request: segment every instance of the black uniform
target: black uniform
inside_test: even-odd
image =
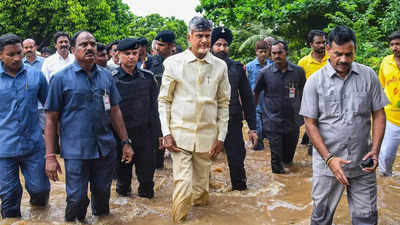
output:
[[[244,145],[242,130],[243,111],[244,112],[245,118],[251,130],[256,130],[256,110],[253,98],[253,94],[249,85],[246,74],[241,63],[228,59],[226,61],[228,68],[228,75],[231,88],[231,96],[229,108],[229,118],[227,135],[224,143],[228,160],[228,165],[229,165],[231,181],[233,190],[243,190],[247,189],[246,182],[246,175],[244,167],[244,163],[246,152]]]
[[[160,89],[162,77],[164,70],[163,61],[165,60],[159,55],[154,55],[149,58],[148,63],[147,61],[146,69],[150,70],[153,74],[153,75],[157,82],[157,97]],[[157,130],[153,130],[154,146],[154,164],[155,168],[159,169],[164,167],[164,156],[165,150],[162,150],[158,149],[158,138],[163,136],[162,133],[161,129]],[[160,123],[157,127],[161,127]]]
[[[159,125],[159,119],[155,104],[157,96],[156,82],[151,72],[136,68],[133,75],[126,74],[123,69],[120,67],[112,73],[121,96],[120,108],[124,119],[129,138],[132,139],[134,152],[133,162],[129,164],[121,163],[122,150],[122,146],[119,146],[118,163],[116,171],[117,175],[116,191],[121,195],[125,196],[129,194],[131,190],[132,170],[134,162],[136,166],[136,173],[139,183],[138,194],[142,197],[152,198],[154,194],[153,188],[154,184],[153,179],[154,175],[153,156],[153,129],[161,129],[156,127]]]
[[[271,155],[271,165],[273,173],[284,173],[284,169],[283,164],[288,164],[292,163],[298,141],[299,131],[299,127],[304,124],[304,119],[299,114],[303,89],[306,81],[304,69],[288,61],[287,64],[287,69],[283,74],[275,64],[273,63],[259,71],[259,74],[254,91],[256,93],[264,92],[263,119],[263,133],[270,143]]]

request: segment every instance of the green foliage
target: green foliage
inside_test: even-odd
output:
[[[389,53],[387,46],[386,37],[392,32],[399,29],[400,25],[398,18],[400,14],[400,5],[397,0],[348,0],[346,1],[336,0],[222,0],[200,0],[200,4],[196,9],[217,24],[223,24],[231,29],[246,33],[252,33],[248,37],[261,33],[253,29],[250,24],[263,24],[265,29],[271,29],[273,35],[278,36],[289,42],[290,57],[293,62],[297,62],[300,57],[304,56],[306,45],[306,38],[309,31],[313,29],[322,29],[328,33],[335,25],[347,25],[356,32],[358,41],[358,48],[356,60],[377,69],[381,59],[384,55]],[[248,52],[234,52],[233,57],[247,61],[249,57]],[[234,40],[234,46],[241,46],[235,42],[243,42],[243,39]]]
[[[151,40],[155,37],[157,33],[163,29],[168,29],[176,32],[178,38],[176,42],[186,48],[186,37],[187,27],[183,20],[179,20],[174,17],[164,18],[157,14],[155,14],[145,17],[138,17],[133,15],[129,10],[129,6],[123,3],[122,0],[0,0],[0,35],[6,33],[14,33],[18,35],[22,38],[33,38],[37,43],[41,47],[53,44],[51,39],[54,33],[58,31],[65,31],[71,35],[76,32],[82,30],[86,30],[93,33],[98,42],[108,43],[114,40],[121,39],[130,36],[138,37],[143,36]]]
[[[129,26],[129,34],[134,37],[144,37],[149,40],[153,40],[158,33],[163,30],[170,30],[174,32],[176,36],[176,43],[182,46],[184,50],[187,46],[186,38],[187,32],[187,26],[183,20],[176,19],[175,17],[168,17],[166,18],[162,17],[158,14],[152,14],[145,17],[135,17],[132,22]]]

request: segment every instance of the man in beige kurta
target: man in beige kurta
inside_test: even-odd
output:
[[[227,129],[229,114],[230,86],[228,78],[226,63],[209,53],[212,27],[208,20],[200,17],[194,17],[189,24],[188,41],[192,47],[181,53],[167,58],[164,62],[165,71],[163,75],[161,88],[158,100],[159,104],[159,112],[164,140],[164,146],[172,153],[174,184],[172,215],[174,222],[180,222],[184,221],[192,205],[204,205],[208,202],[209,182],[209,174],[211,163],[211,158],[222,151]]]

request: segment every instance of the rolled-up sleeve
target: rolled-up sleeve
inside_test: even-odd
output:
[[[223,76],[219,84],[217,94],[217,99],[218,109],[217,116],[218,136],[218,140],[220,141],[224,141],[226,137],[228,127],[229,113],[229,106],[231,91],[227,70],[227,66],[225,65]]]
[[[299,114],[305,117],[316,119],[318,118],[319,112],[319,98],[317,90],[317,76],[311,76],[306,82],[305,86],[304,87],[300,110]]]
[[[158,98],[158,109],[161,126],[161,131],[162,129],[163,136],[170,135],[171,133],[170,128],[171,108],[172,100],[174,96],[176,81],[174,77],[172,69],[172,65],[169,64],[167,60],[164,63],[164,67],[165,69],[163,74],[162,81]]]

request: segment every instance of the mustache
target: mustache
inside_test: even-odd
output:
[[[63,49],[67,49],[69,47],[66,45],[61,45],[60,48]]]
[[[337,65],[348,66],[349,66],[349,63],[345,62],[338,62]]]
[[[86,55],[93,54],[94,56],[95,52],[91,50],[89,50],[84,54]]]

